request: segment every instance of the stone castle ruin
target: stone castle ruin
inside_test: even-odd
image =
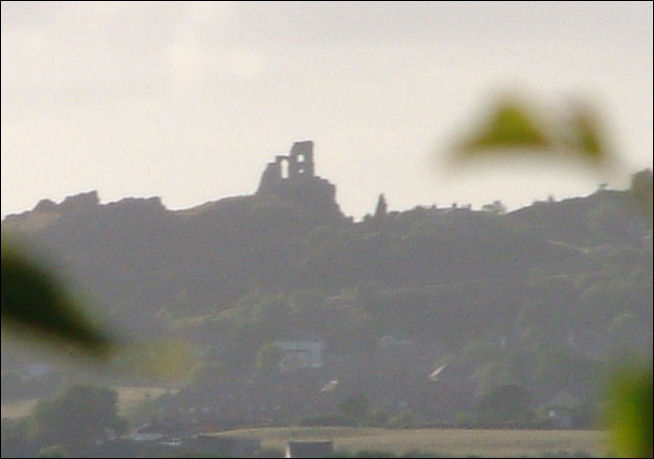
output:
[[[305,141],[295,142],[292,147],[289,155],[277,155],[274,162],[268,163],[262,176],[259,188],[256,194],[264,194],[272,192],[281,185],[285,179],[291,182],[314,177],[313,146],[313,142],[309,140]]]
[[[328,219],[337,217],[342,219],[343,215],[335,199],[336,193],[336,187],[326,179],[316,176],[315,171],[313,147],[315,147],[312,140],[294,142],[289,155],[277,155],[274,161],[268,163],[262,175],[256,194],[262,196],[269,195],[278,197],[289,203],[295,204],[300,208]]]

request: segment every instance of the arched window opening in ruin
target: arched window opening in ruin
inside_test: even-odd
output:
[[[281,159],[280,162],[281,178],[285,179],[289,177],[289,163],[288,159]]]

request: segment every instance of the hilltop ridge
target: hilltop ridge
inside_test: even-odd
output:
[[[102,205],[95,191],[72,196],[59,203],[43,199],[32,210],[3,219],[2,231],[55,260],[59,275],[73,282],[99,317],[122,336],[158,339],[172,336],[196,346],[209,375],[216,364],[229,370],[226,376],[196,380],[160,406],[164,412],[181,413],[190,406],[215,405],[220,425],[252,425],[272,419],[281,422],[331,411],[351,394],[368,393],[372,404],[397,415],[409,409],[422,422],[453,422],[457,412],[471,412],[480,397],[509,380],[521,385],[537,408],[558,397],[592,404],[593,379],[612,352],[652,348],[652,218],[638,205],[651,201],[652,179],[649,170],[635,175],[628,191],[598,189],[589,196],[539,203],[506,214],[499,203],[477,211],[468,207],[418,207],[402,212],[388,210],[384,197],[360,223],[341,215],[334,185],[314,174],[312,143],[301,142],[266,166],[258,190],[251,195],[229,197],[184,210],[168,211],[159,198],[129,198]],[[307,368],[285,364],[283,374],[263,373],[257,362],[278,341],[288,347],[303,346],[319,357]],[[338,379],[337,390],[317,397],[322,387]],[[282,393],[287,406],[273,413],[263,409],[278,404]],[[439,368],[438,384],[427,376]],[[247,404],[233,401],[247,396]]]

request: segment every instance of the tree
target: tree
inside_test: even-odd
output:
[[[643,213],[648,219],[650,229],[652,226],[653,204],[653,174],[651,169],[645,169],[634,174],[632,177],[629,190],[636,200],[642,209]]]
[[[91,445],[95,442],[126,431],[126,421],[117,415],[117,395],[115,391],[91,385],[75,385],[54,399],[38,402],[31,416],[31,436],[36,444],[47,446],[61,443],[69,451]]]
[[[1,427],[1,457],[29,457],[35,453],[29,441],[29,426],[27,420],[24,418],[13,419],[7,418],[2,420]]]
[[[283,357],[283,352],[278,346],[273,343],[267,343],[260,348],[257,352],[255,363],[256,369],[261,373],[265,375],[275,374],[278,370],[278,366]]]
[[[524,422],[530,420],[532,416],[529,406],[530,400],[528,393],[520,386],[513,384],[499,386],[495,388],[479,402],[478,409],[479,420],[485,423],[503,423]]]
[[[378,200],[374,216],[377,219],[385,217],[387,213],[387,204],[385,198],[383,194],[380,194]]]
[[[212,363],[210,364],[205,364],[197,366],[193,371],[189,385],[198,391],[210,392],[216,384],[216,382],[224,378],[227,372],[225,366],[220,363]]]
[[[370,402],[368,397],[362,393],[351,395],[346,398],[337,405],[339,411],[346,419],[359,423],[363,422],[368,418],[370,407]]]
[[[498,200],[496,200],[489,204],[485,204],[482,208],[483,211],[491,213],[500,215],[506,213],[506,208],[502,202]]]

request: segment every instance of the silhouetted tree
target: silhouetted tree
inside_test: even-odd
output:
[[[380,194],[378,200],[374,216],[376,218],[382,218],[386,216],[387,214],[387,204],[385,198],[383,194]]]
[[[498,200],[496,200],[492,202],[492,203],[484,205],[481,210],[488,212],[496,214],[502,214],[506,213],[506,208],[502,202]]]

